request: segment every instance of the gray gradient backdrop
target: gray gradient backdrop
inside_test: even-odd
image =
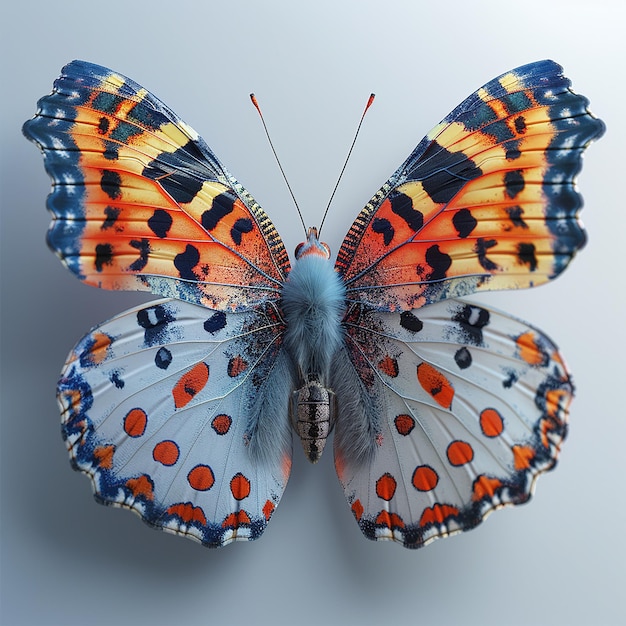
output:
[[[316,0],[310,3],[279,1],[111,1],[100,3],[59,0],[52,2],[11,2],[2,8],[0,45],[2,49],[2,367],[2,625],[205,624],[616,624],[623,615],[626,508],[624,494],[624,238],[626,223],[624,207],[624,3],[604,1],[450,2]],[[19,130],[66,61],[80,57],[122,71],[150,89],[193,126],[266,209],[292,251],[303,235],[247,93],[255,91],[308,224],[318,223],[369,92],[378,93],[325,227],[324,237],[335,251],[357,212],[429,129],[469,93],[504,70],[545,57],[557,59],[609,128],[605,137],[588,151],[579,184],[587,203],[583,214],[591,243],[557,282],[533,291],[487,295],[483,299],[538,325],[557,341],[573,370],[579,393],[571,413],[571,430],[557,470],[539,480],[536,496],[529,505],[496,513],[478,529],[413,552],[388,543],[368,543],[355,525],[333,471],[331,453],[313,468],[296,448],[292,479],[263,539],[210,552],[192,542],[149,529],[130,513],[96,505],[87,479],[71,471],[61,437],[53,387],[69,348],[92,326],[148,297],[99,291],[77,282],[46,249],[44,238],[49,219],[43,205],[50,186],[38,150],[23,139]]]

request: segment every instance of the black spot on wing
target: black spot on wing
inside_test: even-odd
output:
[[[148,220],[148,226],[157,237],[161,238],[165,238],[172,225],[173,220],[170,214],[166,211],[162,209],[156,209],[153,214]]]
[[[197,277],[193,271],[193,269],[198,263],[200,259],[200,255],[198,249],[194,246],[188,243],[184,252],[175,256],[174,260],[174,264],[181,278],[186,280],[197,281]]]
[[[464,238],[468,237],[477,225],[477,221],[469,210],[465,208],[457,211],[452,218],[452,222],[459,235],[459,237]]]
[[[505,150],[505,158],[510,161],[520,158],[521,152],[519,146],[519,140],[512,140],[504,143],[503,146]]]
[[[423,326],[423,322],[416,316],[410,311],[403,311],[400,316],[400,325],[405,329],[411,332],[416,333],[422,330]]]
[[[532,243],[520,243],[518,246],[518,257],[521,263],[528,265],[530,271],[532,272],[537,269],[538,262],[537,262],[535,245]]]
[[[113,227],[119,216],[121,209],[114,207],[108,206],[104,208],[105,219],[101,226],[101,230],[106,230]]]
[[[144,341],[147,346],[152,346],[167,343],[169,330],[168,325],[175,321],[175,317],[167,306],[160,304],[137,311],[137,324],[144,329]]]
[[[117,371],[112,371],[109,377],[109,380],[114,384],[116,388],[120,389],[124,388],[125,384],[125,382],[122,378],[120,372],[116,370]]]
[[[103,154],[103,156],[106,160],[113,161],[117,160],[119,157],[119,145],[109,140],[105,140],[104,144],[105,148]]]
[[[468,349],[464,346],[456,351],[454,358],[457,365],[460,369],[466,369],[471,366],[472,362],[472,358],[471,354]]]
[[[235,244],[239,246],[242,241],[242,235],[251,232],[253,229],[253,225],[252,221],[248,218],[238,218],[235,223],[231,229],[231,236]]]
[[[114,141],[124,144],[130,143],[133,137],[143,134],[143,130],[139,127],[133,124],[130,124],[124,121],[119,121],[116,127],[112,129],[109,134],[109,138]]]
[[[162,153],[147,166],[142,173],[147,178],[157,181],[170,196],[178,203],[186,204],[191,202],[201,189],[205,180],[214,180],[214,176],[204,164],[204,156],[193,142],[189,140],[187,144],[170,153],[166,152]]]
[[[460,307],[452,317],[452,320],[458,324],[458,332],[463,343],[475,345],[479,346],[483,344],[483,328],[489,324],[490,320],[490,315],[489,311],[478,306],[466,304]]]
[[[109,170],[103,170],[101,177],[100,185],[103,192],[107,194],[112,199],[118,199],[121,195],[121,177],[118,172]]]
[[[502,386],[506,389],[510,388],[517,382],[518,378],[518,376],[516,372],[512,370],[509,370],[506,378],[502,380]]]
[[[451,267],[452,261],[450,256],[440,250],[439,245],[435,244],[430,247],[426,250],[425,257],[426,262],[431,266],[432,270],[428,277],[428,280],[435,281],[445,279],[447,270]]]
[[[378,234],[382,234],[383,238],[383,242],[385,246],[389,245],[393,239],[395,232],[393,227],[391,223],[385,218],[374,218],[372,225],[372,230]]]
[[[204,323],[204,327],[205,331],[213,334],[221,330],[225,327],[227,323],[226,314],[222,311],[215,311]]]
[[[172,361],[172,355],[170,351],[164,347],[160,347],[155,356],[155,365],[160,369],[164,370],[168,368]]]
[[[514,121],[514,123],[515,129],[518,134],[522,134],[525,133],[527,127],[526,124],[525,119],[524,117],[520,115]]]
[[[422,213],[414,208],[412,200],[408,195],[397,191],[390,194],[389,199],[391,206],[392,212],[402,218],[407,224],[412,231],[419,231],[423,226],[424,218]]]
[[[102,244],[97,244],[95,250],[95,257],[94,261],[95,267],[97,272],[102,272],[104,265],[111,265],[113,258],[113,249],[112,245],[108,243]]]
[[[93,99],[91,105],[93,109],[110,114],[115,114],[121,105],[125,102],[125,98],[115,94],[104,92],[99,92]]]
[[[129,270],[138,272],[144,269],[147,264],[150,251],[150,245],[148,239],[143,238],[139,240],[131,240],[128,244],[139,251],[139,258],[129,265]]]
[[[165,123],[169,122],[165,115],[148,106],[143,102],[138,102],[127,112],[126,119],[130,122],[134,122],[150,130],[155,130],[161,127]]]
[[[102,135],[106,135],[109,129],[110,123],[108,118],[106,117],[102,117],[99,119],[98,128],[98,133]]]
[[[451,152],[444,148],[433,140],[412,170],[408,172],[408,180],[420,180],[424,189],[435,203],[448,203],[468,181],[478,177],[482,174],[481,170],[474,162],[461,152]]]
[[[511,198],[515,198],[525,187],[525,183],[523,175],[521,170],[515,170],[513,171],[509,171],[505,174],[504,178],[504,182],[506,190],[507,195]]]
[[[489,249],[497,245],[497,241],[492,239],[488,240],[480,237],[476,242],[474,249],[478,257],[480,265],[487,271],[494,271],[498,269],[498,265],[486,257]]]
[[[232,212],[234,208],[234,202],[236,201],[236,197],[231,193],[226,192],[218,195],[213,199],[211,208],[203,212],[201,216],[201,224],[206,230],[211,231],[215,229],[218,224],[224,217]]]
[[[507,212],[511,221],[514,226],[519,228],[528,229],[528,225],[524,222],[523,217],[524,210],[519,206],[514,206],[506,209]]]

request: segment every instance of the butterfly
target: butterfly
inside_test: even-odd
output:
[[[435,127],[358,214],[332,263],[330,250],[312,227],[291,261],[273,224],[255,200],[225,168],[197,133],[147,90],[119,73],[84,61],[72,61],[22,130],[41,149],[53,187],[46,203],[53,217],[46,241],[67,268],[85,283],[105,289],[149,291],[164,298],[132,309],[92,329],[70,353],[57,386],[63,432],[73,467],[89,476],[98,502],[134,510],[150,525],[215,547],[260,537],[276,509],[290,474],[294,430],[309,461],[318,461],[333,428],[335,468],[352,512],[364,536],[417,549],[436,539],[476,527],[492,510],[529,500],[537,476],[554,466],[566,432],[573,382],[556,345],[539,329],[464,297],[479,291],[533,287],[558,277],[587,238],[577,216],[583,201],[573,185],[585,147],[604,133],[604,124],[589,112],[587,99],[572,92],[559,64],[544,60],[507,72],[473,93]]]

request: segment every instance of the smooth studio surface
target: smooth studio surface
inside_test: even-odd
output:
[[[435,8],[412,2],[321,2],[308,6],[285,2],[167,3],[84,5],[62,0],[49,6],[5,8],[2,40],[5,83],[1,131],[2,307],[2,531],[0,621],[8,625],[221,623],[292,624],[619,624],[624,541],[619,533],[626,514],[623,500],[621,450],[626,430],[622,416],[623,320],[626,305],[619,257],[626,220],[620,205],[621,149],[626,138],[620,118],[625,89],[620,77],[625,50],[619,29],[626,12],[618,3],[530,2],[519,8],[486,1],[471,13],[462,1]],[[389,543],[371,543],[360,534],[336,478],[329,448],[317,466],[310,466],[297,446],[289,486],[262,539],[210,551],[186,540],[153,531],[128,512],[96,505],[87,479],[71,471],[60,433],[54,386],[67,352],[92,326],[152,296],[101,291],[83,285],[60,265],[43,241],[50,218],[44,207],[49,185],[39,152],[21,136],[21,124],[35,113],[37,99],[49,91],[62,66],[74,57],[100,63],[134,78],[169,105],[198,132],[265,209],[291,251],[305,237],[247,94],[255,92],[308,226],[318,224],[370,91],[377,94],[322,232],[334,254],[359,210],[421,139],[445,115],[476,88],[508,69],[541,58],[554,58],[607,126],[607,134],[587,151],[579,181],[589,242],[558,281],[534,290],[486,294],[475,299],[497,306],[541,328],[559,345],[573,373],[577,394],[571,409],[570,432],[556,470],[540,478],[530,504],[495,513],[479,528],[413,552]]]

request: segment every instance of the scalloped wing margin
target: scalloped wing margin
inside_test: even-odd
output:
[[[336,267],[346,282],[349,300],[385,310],[408,310],[446,298],[484,290],[532,287],[559,276],[586,239],[577,215],[583,200],[574,187],[574,178],[580,169],[582,151],[604,132],[604,124],[589,112],[587,99],[570,91],[570,82],[556,63],[547,60],[515,69],[493,80],[470,96],[425,137],[405,162],[359,214],[339,250]]]
[[[352,365],[335,374],[343,379],[357,378],[370,399],[373,451],[359,459],[353,455],[353,441],[361,436],[352,420],[342,414],[336,423],[335,456],[336,470],[353,513],[362,531],[369,539],[394,540],[409,548],[420,548],[435,539],[470,529],[481,523],[489,513],[504,506],[523,503],[530,498],[538,475],[554,467],[567,431],[567,416],[573,393],[572,381],[556,346],[543,332],[503,313],[461,300],[450,299],[407,313],[383,313],[355,306],[350,318],[346,348]],[[341,406],[350,406],[351,398],[337,394]]]
[[[54,183],[47,205],[54,217],[48,235],[48,243],[69,269],[87,284],[110,289],[145,290],[222,310],[246,310],[279,296],[279,289],[290,268],[287,253],[272,223],[254,199],[223,167],[198,134],[144,88],[118,73],[86,62],[74,61],[65,67],[51,94],[40,99],[38,113],[24,125],[24,134],[42,149],[46,168]]]
[[[175,300],[164,300],[130,310],[95,328],[71,352],[57,388],[62,415],[62,429],[73,467],[91,477],[95,498],[101,503],[131,509],[151,526],[194,539],[209,547],[219,547],[237,540],[252,540],[260,537],[279,502],[289,476],[291,464],[291,432],[287,411],[292,382],[287,355],[280,348],[280,321],[270,307],[263,313],[225,313]]]

